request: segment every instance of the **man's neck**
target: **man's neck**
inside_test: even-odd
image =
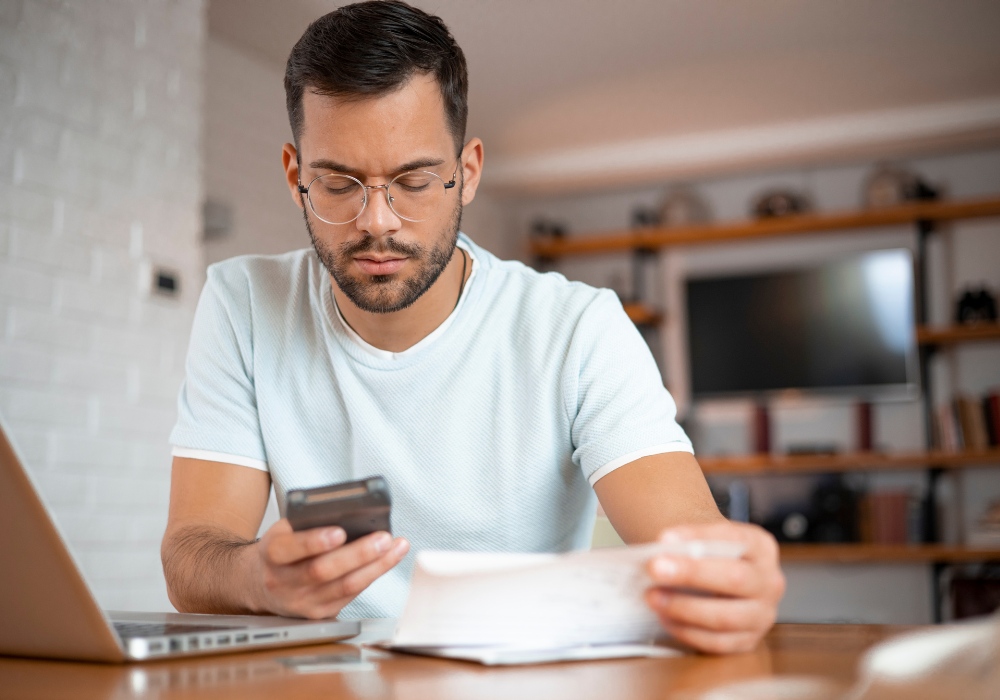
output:
[[[339,309],[345,321],[364,341],[376,348],[391,352],[405,351],[429,335],[444,322],[455,308],[460,292],[472,271],[471,260],[462,248],[456,247],[451,259],[434,284],[409,307],[400,311],[383,314],[368,312],[357,307],[343,292],[331,276],[332,290]]]

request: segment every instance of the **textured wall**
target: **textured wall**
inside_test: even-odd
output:
[[[284,66],[271,64],[237,49],[214,37],[209,38],[206,55],[205,140],[205,184],[207,197],[229,207],[232,212],[232,228],[227,236],[206,241],[206,258],[209,263],[246,253],[273,254],[310,246],[310,242],[299,210],[289,195],[281,162],[282,145],[291,140],[283,86]]]
[[[158,554],[168,504],[170,458],[167,437],[175,417],[175,405],[193,310],[203,278],[200,212],[201,196],[201,82],[206,21],[203,0],[92,1],[4,0],[0,5],[0,411],[104,607],[123,609],[169,609]],[[164,266],[180,274],[180,295],[172,299],[149,293],[152,267]]]

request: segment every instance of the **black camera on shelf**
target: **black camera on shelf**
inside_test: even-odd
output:
[[[956,307],[955,321],[959,324],[967,324],[985,322],[997,322],[998,318],[997,298],[985,287],[966,289],[959,298]]]
[[[858,493],[846,485],[840,476],[824,476],[817,483],[807,504],[780,509],[762,523],[763,527],[773,534],[779,542],[803,542],[846,543],[859,541],[858,522]]]

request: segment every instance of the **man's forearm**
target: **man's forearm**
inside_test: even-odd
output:
[[[698,463],[689,452],[673,452],[644,457],[616,469],[596,482],[594,488],[607,516],[622,539],[629,544],[655,541],[663,529],[683,524],[695,524],[724,521]]]
[[[161,549],[161,556],[170,600],[179,612],[223,614],[258,614],[266,611],[260,603],[259,589],[262,584],[256,570],[256,541],[243,539],[225,529],[209,526],[189,526],[165,535]]]

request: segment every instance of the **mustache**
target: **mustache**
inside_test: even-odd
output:
[[[380,239],[370,236],[366,236],[356,242],[345,243],[340,246],[340,256],[346,258],[351,258],[360,253],[390,253],[412,258],[422,258],[424,253],[424,247],[417,244],[408,244],[400,242],[391,237]]]

